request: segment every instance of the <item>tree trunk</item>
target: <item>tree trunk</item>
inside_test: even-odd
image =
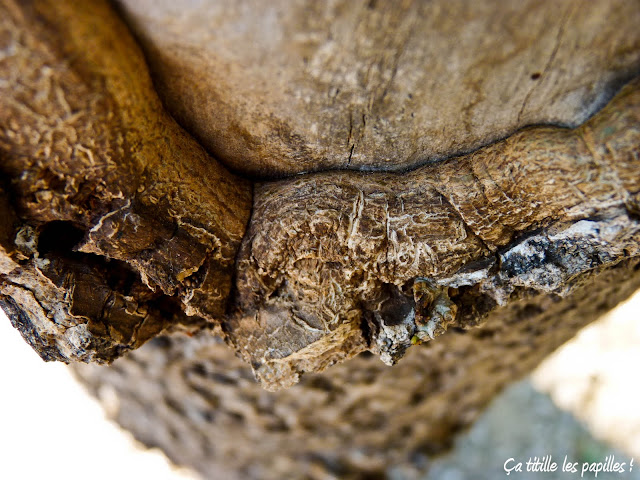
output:
[[[549,353],[640,286],[640,79],[640,5],[635,1],[553,2],[377,1],[176,3],[120,0],[115,9],[105,1],[0,0],[0,303],[28,343],[46,360],[109,363],[123,355],[113,366],[76,366],[77,373],[98,393],[112,387],[121,401],[117,420],[148,445],[159,445],[174,459],[213,477],[262,478],[384,475],[391,464],[421,466],[424,458],[444,449],[502,387],[527,373]]]

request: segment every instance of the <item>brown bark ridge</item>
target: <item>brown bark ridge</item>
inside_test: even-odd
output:
[[[236,252],[250,214],[251,191],[249,183],[228,173],[171,119],[155,94],[144,60],[127,29],[106,2],[0,1],[0,33],[2,56],[0,60],[0,166],[3,182],[0,296],[14,323],[44,358],[63,360],[110,360],[172,325],[217,321],[224,312]],[[180,303],[188,315],[197,315],[197,321],[181,313]]]

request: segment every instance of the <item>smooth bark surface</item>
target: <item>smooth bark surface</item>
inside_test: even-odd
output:
[[[637,0],[474,1],[462,0],[336,0],[326,1],[304,0],[234,0],[191,2],[167,0],[120,0],[116,1],[140,41],[150,63],[156,85],[168,108],[217,158],[235,171],[266,179],[305,172],[338,169],[401,171],[478,148],[533,123],[578,126],[605,104],[622,84],[640,72],[640,10]]]

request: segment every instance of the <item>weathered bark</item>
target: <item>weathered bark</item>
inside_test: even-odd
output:
[[[347,0],[318,1],[310,0],[227,0],[212,2],[176,2],[172,0],[116,0],[145,49],[159,92],[173,114],[218,158],[237,172],[270,178],[303,172],[336,169],[400,171],[481,147],[527,125],[547,123],[576,127],[601,108],[621,85],[640,72],[640,9],[636,0],[474,1],[465,0],[405,1]]]
[[[368,349],[379,353],[390,365],[402,356],[416,334],[422,341],[443,332],[450,325],[465,328],[480,324],[491,313],[518,297],[549,293],[566,296],[589,270],[640,255],[640,224],[637,220],[640,186],[638,147],[640,143],[640,90],[636,81],[595,117],[576,130],[541,127],[528,129],[469,155],[403,174],[333,172],[256,185],[252,220],[239,255],[236,306],[241,313],[224,324],[230,340],[255,369],[258,377],[268,388],[292,384],[301,372],[322,370],[326,365]]]
[[[3,203],[2,218],[8,231],[2,240],[2,281],[0,292],[15,324],[44,357],[62,360],[111,360],[129,348],[138,346],[168,326],[203,322],[178,313],[181,299],[187,313],[214,322],[222,316],[230,289],[234,258],[250,212],[250,184],[228,173],[176,124],[164,110],[155,93],[142,56],[125,27],[105,2],[5,2],[0,4],[0,36],[3,42],[2,77],[0,84],[0,167],[9,199]]]
[[[389,463],[410,462],[444,447],[504,385],[524,374],[581,327],[629,295],[640,283],[640,80],[630,80],[640,69],[640,5],[632,1],[576,3],[402,2],[391,7],[387,2],[187,4],[176,17],[172,2],[117,2],[144,47],[156,83],[126,26],[106,1],[0,0],[0,302],[27,341],[47,360],[108,362],[162,333],[173,333],[118,361],[111,370],[89,366],[78,371],[96,389],[111,383],[122,400],[119,420],[148,444],[162,446],[176,461],[235,475],[269,478],[294,472],[320,478],[325,472],[382,474]],[[295,389],[270,394],[255,383],[234,352],[249,364],[262,387],[273,391],[302,381]],[[155,86],[169,111],[215,155],[215,159],[173,120],[154,91]],[[263,177],[252,182],[236,174]]]
[[[215,337],[204,331],[195,337],[176,336],[156,339],[107,368],[90,365],[75,365],[75,371],[94,393],[111,401],[119,399],[114,418],[145,444],[162,448],[175,462],[195,467],[207,479],[259,479],[306,478],[385,479],[393,467],[403,466],[408,478],[420,478],[431,456],[451,446],[452,437],[474,421],[489,401],[505,386],[532,370],[542,359],[573,336],[578,329],[597,318],[640,287],[640,260],[636,258],[605,269],[594,269],[573,293],[562,300],[552,293],[514,301],[491,316],[482,327],[468,330],[452,329],[434,341],[410,349],[405,358],[390,368],[371,355],[360,355],[325,372],[304,376],[298,385],[274,393],[262,390],[255,382],[249,368]]]

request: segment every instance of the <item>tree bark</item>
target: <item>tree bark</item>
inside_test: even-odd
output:
[[[2,64],[3,81],[0,88],[2,171],[8,199],[3,214],[8,232],[3,244],[3,296],[15,323],[44,357],[66,361],[111,360],[169,327],[216,322],[223,315],[230,290],[234,258],[250,214],[251,184],[227,172],[175,123],[165,111],[155,93],[142,56],[126,28],[106,2],[3,2],[1,23],[6,54]]]
[[[127,353],[111,367],[83,366],[76,371],[96,392],[113,387],[122,403],[117,419],[147,444],[161,446],[175,461],[194,466],[205,474],[260,478],[384,475],[390,464],[420,466],[424,456],[443,450],[503,386],[523,375],[578,330],[632,293],[640,284],[640,85],[640,6],[632,1],[576,3],[402,2],[332,2],[181,4],[177,16],[175,2],[117,1],[118,12],[105,1],[1,0],[0,19],[0,303],[22,335],[45,360],[108,363]],[[120,15],[128,22],[149,61],[151,76],[141,50]]]
[[[210,151],[233,170],[261,178],[274,178],[303,172],[339,169],[401,171],[479,148],[528,125],[548,123],[574,127],[584,122],[608,101],[617,89],[638,73],[640,61],[639,9],[636,0],[555,1],[473,2],[466,0],[408,1],[340,0],[327,2],[274,0],[266,3],[254,0],[189,3],[179,5],[170,0],[120,0],[116,1],[146,52],[157,88],[170,111]]]

